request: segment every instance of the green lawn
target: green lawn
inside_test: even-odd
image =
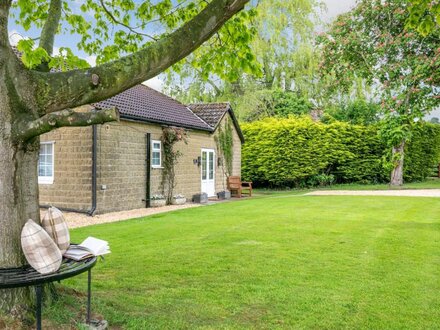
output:
[[[266,197],[178,211],[124,222],[93,226],[72,230],[73,241],[80,241],[90,235],[109,240],[113,254],[95,268],[93,276],[94,311],[102,315],[117,329],[416,329],[439,329],[440,322],[440,200],[431,198],[363,197],[329,196],[274,196]],[[82,276],[62,283],[80,292],[72,296],[71,290],[67,289],[60,302],[46,309],[46,318],[66,324],[78,318],[78,302],[85,299],[86,277]]]

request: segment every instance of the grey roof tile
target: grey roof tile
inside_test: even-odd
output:
[[[121,118],[137,120],[178,126],[209,131],[213,131],[215,129],[207,124],[204,120],[193,113],[188,107],[177,101],[145,85],[137,85],[129,89],[108,99],[94,104],[96,108],[101,109],[115,106],[119,110]]]
[[[229,113],[232,119],[234,125],[242,143],[244,143],[244,137],[239,125],[238,121],[229,103],[200,103],[196,104],[189,104],[188,106],[195,114],[201,118],[212,127],[216,129],[219,124],[226,113]]]
[[[187,105],[194,113],[200,117],[211,126],[215,128],[220,122],[224,115],[230,108],[230,103],[214,103],[204,104],[200,103],[198,104],[193,104]]]

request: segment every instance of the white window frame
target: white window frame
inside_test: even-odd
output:
[[[54,171],[55,155],[55,151],[54,146],[55,142],[53,141],[48,141],[46,142],[40,142],[40,145],[51,145],[52,147],[52,165],[51,163],[52,171],[51,170],[52,174],[51,176],[38,176],[38,183],[41,184],[53,184],[54,180]],[[38,174],[39,172],[39,161],[38,163]]]
[[[152,140],[151,143],[151,162],[153,159],[153,154],[159,152],[159,165],[156,165],[152,164],[152,168],[162,168],[162,144],[160,140]],[[154,146],[155,144],[159,143],[159,149],[156,148],[155,150]]]

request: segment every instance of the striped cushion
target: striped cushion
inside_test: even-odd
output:
[[[62,261],[62,255],[56,244],[44,229],[32,220],[28,220],[22,229],[21,240],[22,248],[27,261],[35,270],[42,274],[46,274],[54,272],[58,270]]]
[[[68,227],[64,217],[61,211],[55,207],[50,207],[41,222],[42,226],[57,245],[60,250],[63,255],[70,246],[70,236]]]

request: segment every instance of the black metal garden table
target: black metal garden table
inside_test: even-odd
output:
[[[22,287],[34,286],[36,294],[36,314],[37,330],[41,329],[42,292],[42,285],[48,283],[65,279],[75,276],[88,270],[88,285],[87,308],[87,316],[86,321],[90,324],[91,310],[91,269],[96,263],[98,257],[91,257],[80,261],[76,261],[64,258],[60,268],[58,271],[50,274],[41,274],[36,271],[30,266],[25,266],[17,268],[0,268],[0,289],[6,289]]]

